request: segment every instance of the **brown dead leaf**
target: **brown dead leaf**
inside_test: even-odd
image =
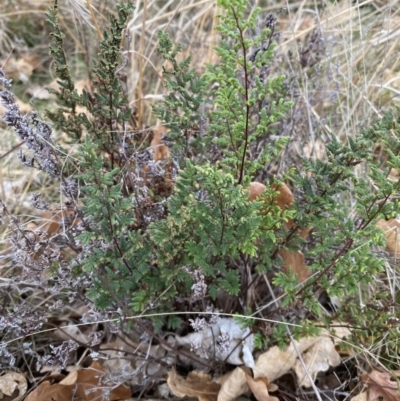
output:
[[[335,345],[331,338],[321,336],[316,343],[309,348],[302,356],[303,360],[312,379],[315,380],[318,373],[327,371],[331,366],[334,367],[338,366],[341,362],[340,356],[336,350]],[[311,387],[312,384],[305,372],[300,360],[296,360],[293,368],[297,376],[298,384],[304,387]]]
[[[107,371],[101,366],[99,362],[94,361],[90,367],[77,372],[77,378],[76,382],[77,388],[75,394],[83,400],[88,401],[97,400],[102,398],[104,394],[104,387],[113,387],[109,396],[110,401],[124,399],[131,397],[131,392],[130,388],[122,384],[117,387],[113,383],[107,382]],[[75,375],[74,371],[71,375]]]
[[[211,376],[203,372],[196,372],[194,371],[189,373],[186,379],[177,374],[174,369],[169,372],[167,382],[171,390],[176,396],[181,398],[186,396],[193,397],[197,397],[201,401],[217,401],[218,394],[222,385],[211,381]]]
[[[3,399],[4,396],[10,397],[13,396],[12,400],[17,401],[21,400],[25,394],[27,390],[27,381],[24,375],[17,372],[9,372],[4,375],[0,377],[0,399]]]
[[[334,329],[334,335],[332,338],[336,346],[337,345],[345,338],[350,336],[352,332],[351,332],[350,328],[349,323],[345,323],[338,321],[332,321],[331,324]]]
[[[256,362],[256,366],[253,370],[255,378],[262,377],[267,377],[271,383],[272,382],[287,373],[294,365],[297,359],[297,353],[292,343],[284,350],[282,350],[277,346],[272,347],[267,351],[259,356]],[[302,338],[298,343],[296,340],[297,347],[300,353],[302,354],[313,345],[318,342],[318,338]]]
[[[109,400],[111,401],[127,399],[131,396],[131,392],[130,388],[122,384],[116,387],[114,383],[107,381],[107,373],[103,367],[96,361],[88,368],[72,372],[63,380],[59,383],[51,385],[48,381],[43,382],[40,386],[26,397],[25,401],[71,401],[72,399],[76,401],[96,401],[103,398],[106,393],[109,393]]]
[[[369,373],[365,373],[361,375],[361,379],[365,385],[369,386],[369,401],[376,401],[380,397],[382,397],[384,401],[400,401],[400,395],[398,391],[398,381],[392,380],[392,376],[390,373],[377,371],[378,370],[373,370]]]
[[[32,392],[25,398],[25,401],[51,401],[55,400],[60,401],[71,401],[73,396],[72,389],[66,386],[63,386],[59,384],[55,384],[51,385],[50,381],[44,381]]]
[[[100,349],[103,350],[111,349],[115,351],[119,351],[123,352],[132,353],[139,351],[155,359],[160,359],[165,356],[167,352],[164,348],[159,345],[153,345],[149,346],[148,344],[141,342],[136,342],[132,340],[126,335],[120,332],[119,332],[116,340],[112,342],[106,343],[100,345]]]
[[[389,251],[393,253],[395,257],[400,257],[400,222],[396,219],[392,219],[387,221],[383,219],[379,219],[377,223],[377,227],[381,229],[385,232],[386,240],[386,246]]]
[[[108,360],[103,361],[103,366],[112,371],[122,371],[131,376],[127,383],[132,386],[142,385],[143,381],[143,376],[137,374],[138,369],[144,371],[155,380],[166,376],[168,371],[166,364],[170,365],[174,362],[174,358],[170,355],[168,355],[166,349],[159,345],[151,345],[140,342],[137,343],[133,341],[126,335],[119,333],[115,341],[101,344],[100,349],[104,354],[108,355]],[[141,352],[148,360],[144,361],[140,359],[134,360],[126,357],[126,353],[136,353]]]
[[[72,340],[82,344],[90,344],[93,339],[89,336],[97,329],[97,325],[87,326],[65,325],[61,326],[61,324],[57,329],[53,331],[52,335],[57,338],[65,341]]]
[[[250,391],[250,388],[246,380],[245,374],[244,370],[239,367],[230,372],[216,379],[216,380],[221,386],[218,396],[218,401],[231,401]]]
[[[73,371],[69,373],[67,377],[63,378],[59,383],[65,386],[73,385],[78,382],[79,377],[78,376],[79,371],[77,370],[73,370]]]
[[[249,195],[248,199],[249,201],[253,201],[262,195],[263,191],[267,188],[266,187],[264,184],[257,182],[251,182],[249,190]]]
[[[310,276],[310,272],[305,262],[305,258],[301,251],[293,251],[282,249],[278,252],[284,263],[284,268],[286,272],[292,271],[297,276],[300,283],[306,280]],[[289,187],[285,184],[278,186],[274,184],[271,186],[280,193],[274,199],[283,212],[291,205],[294,200],[294,197]],[[257,182],[251,182],[249,190],[249,195],[248,200],[252,201],[261,196],[266,187],[264,184]],[[302,238],[306,238],[309,232],[309,229],[300,231],[299,233]],[[285,225],[286,229],[290,229],[293,225],[293,221],[289,220]]]
[[[363,392],[359,394],[354,397],[352,397],[350,401],[369,401],[369,397],[368,392]]]
[[[254,379],[252,373],[250,369],[246,367],[242,367],[245,373],[246,380],[253,394],[258,401],[279,401],[278,397],[270,396],[269,393],[269,380],[265,377],[261,377]]]
[[[272,347],[267,351],[259,356],[255,364],[253,371],[253,375],[254,379],[263,378],[268,378],[269,383],[271,383],[291,370],[298,359],[298,355],[292,343],[283,351],[277,346]],[[238,367],[228,374],[215,380],[222,385],[218,397],[218,401],[231,401],[243,394],[249,391],[250,388],[243,369]],[[327,339],[333,343],[331,338],[330,333],[326,332],[315,338],[303,338],[296,342],[297,349],[300,353],[304,357],[306,351],[311,349],[314,345],[323,340]],[[329,360],[335,364],[337,361],[337,356],[332,356]]]

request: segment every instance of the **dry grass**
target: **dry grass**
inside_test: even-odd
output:
[[[281,33],[277,52],[280,56],[280,70],[292,78],[296,87],[295,102],[301,107],[302,121],[296,121],[296,137],[301,137],[302,143],[293,145],[291,150],[301,154],[304,150],[304,140],[313,142],[306,148],[311,152],[321,134],[333,132],[342,139],[348,135],[352,135],[364,124],[382,115],[382,111],[394,103],[400,93],[398,39],[400,32],[400,12],[395,0],[388,3],[369,0],[353,5],[353,1],[326,2],[326,7],[316,8],[314,1],[291,2],[279,2],[257,1],[267,12],[279,12],[278,29]],[[151,115],[152,100],[163,94],[161,75],[161,61],[157,51],[157,31],[164,28],[176,43],[183,43],[184,55],[193,54],[193,64],[199,72],[203,71],[205,63],[217,61],[212,47],[218,42],[218,36],[213,29],[218,11],[214,0],[176,0],[162,1],[142,0],[135,3],[137,7],[129,23],[130,44],[125,53],[129,60],[126,70],[130,104],[137,109],[139,122],[148,125],[154,122]],[[50,62],[47,52],[48,27],[43,30],[45,26],[45,11],[52,1],[21,1],[8,2],[0,15],[0,60],[26,53],[37,55],[44,63],[42,74],[49,71]],[[97,42],[100,30],[105,26],[108,11],[113,9],[113,1],[68,0],[60,4],[60,19],[66,34],[66,42],[74,71],[79,76],[88,76],[79,60],[85,60],[88,65],[93,54],[93,44]],[[317,75],[312,68],[300,66],[302,54],[310,44],[316,31],[321,31],[320,58]],[[25,21],[34,17],[36,29],[28,31],[37,42],[32,49],[23,44]],[[17,23],[20,30],[11,32],[9,26],[15,28]],[[288,57],[289,50],[293,56]]]

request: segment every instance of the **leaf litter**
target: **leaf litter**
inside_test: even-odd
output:
[[[11,371],[0,377],[0,400],[4,399],[4,397],[10,397],[14,401],[18,401],[22,399],[25,394],[27,390],[27,381],[24,375],[20,373]]]
[[[25,398],[25,401],[72,401],[92,401],[104,399],[105,396],[111,401],[128,399],[131,395],[131,391],[129,387],[123,384],[116,383],[111,380],[107,371],[99,362],[94,361],[90,367],[82,370],[71,372],[68,376],[58,383],[52,384],[48,381],[44,381],[33,391]]]
[[[271,383],[293,370],[299,384],[303,387],[311,387],[311,384],[298,357],[296,349],[300,352],[310,375],[314,380],[319,372],[325,372],[331,367],[337,367],[341,362],[341,358],[330,335],[326,332],[317,337],[311,338],[303,338],[296,342],[296,348],[292,343],[284,351],[277,346],[272,347],[258,357],[252,370],[247,366],[237,367],[232,371],[212,381],[210,377],[191,372],[186,380],[174,371],[169,373],[168,383],[173,393],[178,397],[191,396],[197,397],[201,401],[205,400],[205,396],[217,398],[207,398],[207,400],[214,399],[220,401],[231,401],[245,394],[252,393],[258,401],[278,401],[277,397],[272,396],[268,393],[278,390],[277,386]]]

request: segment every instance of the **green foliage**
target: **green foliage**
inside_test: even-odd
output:
[[[254,242],[258,235],[258,229],[261,219],[257,212],[257,203],[249,204],[241,188],[234,186],[234,176],[224,173],[216,167],[208,166],[195,166],[188,161],[186,167],[181,173],[176,185],[175,193],[168,199],[168,209],[171,215],[166,219],[153,223],[150,232],[156,248],[157,259],[159,263],[166,264],[175,263],[175,269],[164,269],[167,281],[174,280],[178,269],[186,265],[196,266],[202,269],[206,276],[215,278],[220,287],[231,294],[237,295],[239,290],[239,272],[235,269],[227,269],[225,261],[226,257],[238,258],[240,254],[250,255],[255,253],[256,249]],[[202,193],[207,197],[206,201],[202,197]]]
[[[58,11],[57,1],[55,1],[53,9],[49,9],[48,20],[55,30],[52,34],[53,42],[50,46],[50,53],[54,60],[54,72],[61,87],[60,91],[48,89],[52,93],[56,95],[59,103],[62,107],[55,112],[48,111],[47,115],[53,122],[56,128],[64,132],[75,141],[80,141],[85,131],[99,144],[100,150],[108,154],[110,158],[112,169],[114,165],[114,160],[120,158],[119,151],[120,144],[118,127],[128,121],[131,116],[131,111],[127,104],[127,98],[124,93],[119,79],[116,73],[121,57],[121,45],[123,41],[123,34],[128,16],[133,9],[133,5],[129,1],[121,5],[117,5],[117,16],[109,15],[110,29],[104,32],[104,37],[99,46],[98,60],[94,60],[93,76],[93,91],[90,95],[85,89],[80,96],[74,86],[74,81],[70,74],[65,53],[63,47],[64,34],[60,31],[57,15]],[[86,108],[87,113],[77,113],[77,105]]]
[[[180,62],[176,59],[183,48],[174,45],[165,32],[158,32],[159,51],[169,66],[163,69],[167,93],[162,105],[155,107],[154,113],[169,130],[168,136],[173,142],[171,157],[179,168],[171,196],[155,195],[139,173],[163,169],[170,160],[138,162],[136,145],[127,140],[122,147],[121,133],[137,134],[136,128],[129,124],[131,113],[117,73],[120,63],[124,29],[133,5],[129,1],[117,7],[116,16],[110,16],[110,27],[100,44],[98,58],[94,65],[93,92],[78,94],[69,70],[57,18],[57,2],[47,16],[54,30],[50,52],[54,59],[54,70],[62,89],[55,91],[60,107],[57,112],[47,114],[57,128],[67,133],[75,144],[73,162],[64,168],[63,185],[72,179],[79,183],[79,192],[64,191],[79,223],[78,232],[70,244],[76,255],[59,262],[60,270],[67,267],[77,276],[89,278],[84,294],[99,309],[141,314],[171,311],[190,312],[203,310],[208,303],[228,313],[250,315],[250,309],[257,310],[262,318],[275,318],[279,324],[273,324],[271,340],[283,347],[288,343],[285,322],[302,320],[300,327],[291,328],[294,338],[318,334],[315,322],[322,319],[322,306],[317,295],[323,293],[338,298],[342,305],[331,313],[331,320],[351,321],[359,329],[354,338],[382,338],[382,329],[390,317],[389,308],[378,310],[358,302],[358,295],[370,297],[367,290],[384,271],[384,261],[372,249],[384,245],[382,233],[375,224],[379,218],[390,219],[399,213],[399,203],[392,200],[399,190],[400,182],[389,179],[390,168],[400,169],[400,112],[388,111],[383,119],[342,143],[332,134],[324,160],[304,160],[303,166],[285,173],[299,195],[293,205],[283,210],[275,201],[281,182],[276,178],[268,183],[262,196],[250,202],[248,190],[250,183],[272,163],[277,163],[288,138],[272,139],[273,124],[282,119],[293,104],[284,98],[286,76],[273,74],[269,68],[274,61],[273,27],[258,29],[260,9],[249,9],[245,0],[219,0],[218,4],[223,10],[218,28],[222,38],[216,50],[220,60],[199,77],[190,66],[190,57]],[[296,251],[303,249],[312,276],[302,284],[290,269],[284,270],[279,255],[282,250]],[[182,324],[180,317],[153,318],[153,330],[176,329]],[[262,325],[248,318],[242,319],[256,334],[256,346],[262,348],[266,343]],[[374,149],[378,143],[387,153],[385,164],[375,158]],[[311,231],[307,241],[300,237],[299,232],[307,227]],[[203,108],[205,100],[212,106],[208,112]],[[77,106],[83,106],[87,113],[77,113]]]
[[[55,0],[53,7],[47,14],[47,20],[55,31],[51,34],[52,40],[49,50],[54,62],[53,72],[58,79],[57,82],[60,86],[60,91],[50,88],[47,91],[57,96],[58,102],[61,107],[55,112],[46,111],[46,116],[55,124],[55,128],[64,131],[75,141],[81,138],[80,118],[77,114],[76,109],[79,102],[79,95],[75,89],[74,80],[70,73],[67,61],[67,57],[64,50],[64,45],[63,41],[65,36],[61,31],[58,22],[58,2]],[[63,114],[67,112],[71,113],[68,118]]]
[[[307,254],[311,271],[315,274],[301,287],[296,287],[296,281],[288,274],[281,272],[275,276],[274,283],[282,287],[285,295],[282,301],[282,307],[301,302],[306,309],[319,317],[321,313],[321,307],[315,294],[318,289],[322,289],[331,297],[335,296],[345,304],[334,313],[332,318],[341,321],[350,321],[357,327],[369,327],[365,331],[379,338],[389,316],[382,306],[378,312],[373,304],[360,305],[359,300],[360,293],[368,300],[367,285],[376,285],[376,278],[384,272],[385,260],[374,252],[374,246],[384,246],[385,242],[381,231],[375,226],[378,219],[391,219],[399,213],[399,202],[393,199],[400,189],[400,181],[389,179],[389,172],[392,166],[400,167],[400,124],[399,109],[395,115],[390,109],[382,119],[353,138],[349,137],[348,143],[340,143],[333,135],[327,147],[327,160],[304,161],[304,172],[297,174],[294,179],[295,186],[302,191],[304,197],[296,203],[296,214],[294,218],[294,225],[288,233],[285,245],[290,243],[291,234],[300,227],[313,227],[311,239]],[[384,164],[373,156],[376,144],[384,145],[387,158]],[[366,338],[364,333],[360,338]]]
[[[256,332],[254,335],[254,348],[257,350],[264,350],[267,348],[268,342],[266,336],[259,332]]]
[[[199,110],[200,106],[203,101],[203,93],[206,82],[203,76],[196,76],[194,68],[189,69],[191,58],[190,56],[181,62],[177,62],[177,56],[183,50],[180,44],[174,49],[173,43],[165,32],[159,30],[158,34],[159,44],[158,49],[164,60],[172,64],[172,68],[163,67],[163,73],[165,80],[165,85],[168,92],[162,104],[158,105],[153,108],[153,113],[162,120],[170,131],[168,135],[175,143],[173,149],[184,153],[182,156],[188,156],[187,152],[189,144],[188,140],[195,130],[196,125],[200,122],[201,114]],[[190,146],[196,148],[201,151],[201,134],[199,138],[192,140]]]
[[[220,148],[223,153],[224,157],[221,163],[224,168],[235,171],[238,184],[249,183],[250,178],[267,163],[271,161],[272,156],[277,154],[287,141],[284,137],[278,140],[271,146],[267,146],[261,153],[250,160],[248,157],[251,144],[269,133],[268,127],[283,117],[293,104],[281,98],[285,76],[267,78],[259,72],[267,67],[273,58],[274,43],[272,41],[272,30],[265,28],[257,36],[250,38],[246,31],[255,29],[260,9],[253,9],[250,16],[246,19],[247,3],[240,1],[221,1],[217,3],[224,9],[225,13],[220,16],[221,22],[217,28],[224,38],[216,49],[221,61],[217,66],[210,66],[206,78],[210,85],[217,82],[218,88],[214,95],[214,109],[210,116],[211,122],[208,134],[208,138]]]
[[[134,222],[131,197],[123,197],[120,184],[115,184],[115,178],[120,173],[119,169],[108,171],[103,170],[104,161],[99,154],[99,147],[87,137],[80,151],[81,160],[80,167],[85,172],[77,177],[86,185],[81,185],[83,207],[80,208],[85,218],[85,228],[77,238],[78,243],[82,244],[83,250],[79,262],[82,273],[96,273],[93,277],[93,286],[95,290],[90,297],[101,308],[109,307],[111,299],[118,300],[128,296],[136,288],[135,283],[141,279],[141,267],[136,256],[146,250],[146,245],[138,232],[128,229]]]

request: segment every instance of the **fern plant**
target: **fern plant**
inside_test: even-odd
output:
[[[219,289],[230,295],[236,309],[240,303],[246,308],[250,281],[249,266],[257,265],[258,271],[268,270],[259,259],[258,250],[266,241],[270,246],[276,239],[273,233],[262,228],[280,226],[290,212],[282,214],[272,201],[276,191],[270,188],[265,200],[271,209],[267,217],[260,213],[263,204],[259,202],[249,203],[246,189],[256,171],[278,154],[286,142],[284,138],[278,140],[259,155],[249,157],[252,146],[261,137],[265,138],[269,133],[268,126],[277,120],[290,108],[291,104],[278,97],[283,85],[284,76],[272,77],[263,82],[257,73],[259,69],[267,66],[273,57],[272,33],[270,29],[265,28],[260,35],[251,40],[244,30],[255,30],[259,11],[255,8],[250,19],[246,20],[247,7],[244,2],[220,2],[225,12],[221,17],[219,28],[223,35],[223,40],[217,50],[221,60],[218,67],[209,66],[208,72],[202,78],[194,78],[192,69],[185,73],[182,68],[188,68],[188,59],[181,63],[173,61],[180,49],[173,49],[171,42],[164,33],[160,33],[160,51],[165,59],[172,62],[173,69],[165,70],[168,92],[165,104],[157,107],[155,111],[159,118],[165,119],[165,125],[172,128],[171,138],[176,142],[173,148],[177,153],[189,147],[192,160],[181,160],[182,169],[177,180],[174,191],[167,203],[168,217],[152,223],[149,230],[155,252],[157,265],[162,273],[163,281],[168,284],[168,291],[164,293],[163,305],[178,294],[188,297],[193,281],[184,269],[201,269],[205,277],[208,291],[202,296],[217,300]],[[213,98],[214,108],[207,117],[210,121],[208,130],[200,138],[195,128],[200,118],[200,102],[204,97]],[[154,297],[154,289],[150,288],[135,294],[132,305],[144,308],[143,299]],[[213,93],[204,92],[206,82],[210,88],[215,82],[220,87]],[[252,51],[254,60],[248,59]],[[219,160],[215,160],[215,153],[219,154]]]
[[[181,161],[190,155],[195,148],[199,153],[202,148],[201,139],[201,135],[195,135],[196,129],[202,117],[200,107],[203,101],[204,93],[206,82],[203,76],[196,76],[194,68],[190,68],[191,57],[190,56],[181,62],[177,62],[177,56],[182,50],[182,46],[178,45],[175,49],[172,41],[165,32],[159,30],[158,35],[159,42],[158,49],[164,60],[172,64],[172,68],[163,67],[163,72],[166,88],[168,92],[161,105],[156,105],[153,109],[154,115],[164,122],[165,127],[169,129],[168,137],[173,141],[173,150],[179,153]]]
[[[221,22],[217,29],[224,38],[216,49],[221,61],[218,66],[210,66],[206,78],[210,84],[217,83],[218,87],[214,94],[214,109],[210,117],[211,121],[208,137],[223,152],[222,167],[235,172],[238,185],[247,185],[258,170],[263,168],[265,164],[271,161],[272,156],[276,156],[288,140],[284,138],[275,141],[258,154],[254,154],[249,158],[252,144],[257,142],[257,138],[267,136],[270,132],[268,127],[283,117],[293,104],[284,100],[282,95],[283,89],[284,75],[269,77],[267,71],[273,57],[273,50],[275,46],[272,29],[264,26],[259,35],[255,34],[256,26],[259,22],[259,15],[260,9],[253,9],[247,19],[248,7],[244,1],[221,1],[217,4],[224,9],[225,14],[221,15]]]
[[[62,88],[55,92],[61,109],[47,114],[56,129],[68,134],[71,144],[53,145],[50,126],[38,120],[36,115],[21,116],[11,93],[11,82],[0,74],[5,89],[1,94],[2,103],[8,110],[4,119],[21,137],[33,154],[31,159],[21,155],[23,163],[43,170],[60,181],[66,214],[52,240],[44,241],[37,234],[24,230],[19,221],[9,215],[12,225],[13,263],[25,270],[52,271],[47,284],[64,296],[82,298],[91,308],[118,316],[160,314],[153,322],[151,330],[140,320],[141,327],[152,335],[163,328],[176,329],[182,324],[177,316],[159,317],[165,312],[201,312],[210,306],[228,313],[251,314],[258,308],[259,316],[283,322],[305,320],[293,333],[297,336],[315,334],[322,315],[318,294],[324,292],[341,300],[343,306],[324,318],[324,325],[333,320],[351,320],[362,331],[355,337],[378,336],[391,314],[356,304],[355,295],[383,271],[384,261],[373,252],[372,245],[383,245],[382,232],[374,226],[377,219],[394,217],[399,211],[399,203],[392,201],[400,183],[388,179],[389,168],[400,168],[400,118],[392,112],[344,144],[333,136],[327,147],[327,160],[304,161],[304,166],[286,172],[285,179],[300,193],[294,204],[283,207],[276,202],[283,184],[277,177],[266,184],[262,196],[249,201],[249,187],[256,177],[264,176],[269,164],[277,162],[288,139],[274,135],[274,124],[290,110],[292,103],[285,100],[285,76],[273,73],[275,19],[269,14],[261,27],[260,9],[250,9],[246,0],[219,0],[221,41],[217,49],[219,64],[208,66],[205,74],[197,78],[188,58],[181,62],[176,61],[181,46],[175,47],[165,32],[158,33],[160,55],[173,67],[164,69],[166,88],[165,102],[154,109],[154,113],[169,130],[168,136],[172,143],[166,158],[160,162],[152,158],[150,142],[144,139],[138,151],[135,137],[139,132],[131,121],[131,111],[117,75],[126,22],[133,7],[130,1],[117,6],[116,15],[110,17],[110,29],[105,32],[93,70],[95,78],[92,91],[77,92],[69,69],[57,17],[57,1],[47,16],[54,30],[50,51],[55,61],[54,71]],[[301,284],[289,266],[282,268],[281,251],[296,252],[303,249],[312,276]],[[267,345],[266,333],[283,346],[288,335],[279,323],[272,327],[252,322],[258,345]],[[152,191],[155,180],[168,174],[173,189],[166,195]],[[376,142],[385,146],[388,156],[384,165],[374,159],[373,152]],[[44,208],[39,194],[35,199],[36,208]],[[304,229],[311,230],[307,240],[299,235]],[[205,101],[213,106],[208,112],[203,106]],[[374,325],[366,327],[369,318],[374,318]],[[78,112],[77,106],[83,107],[87,112]]]

